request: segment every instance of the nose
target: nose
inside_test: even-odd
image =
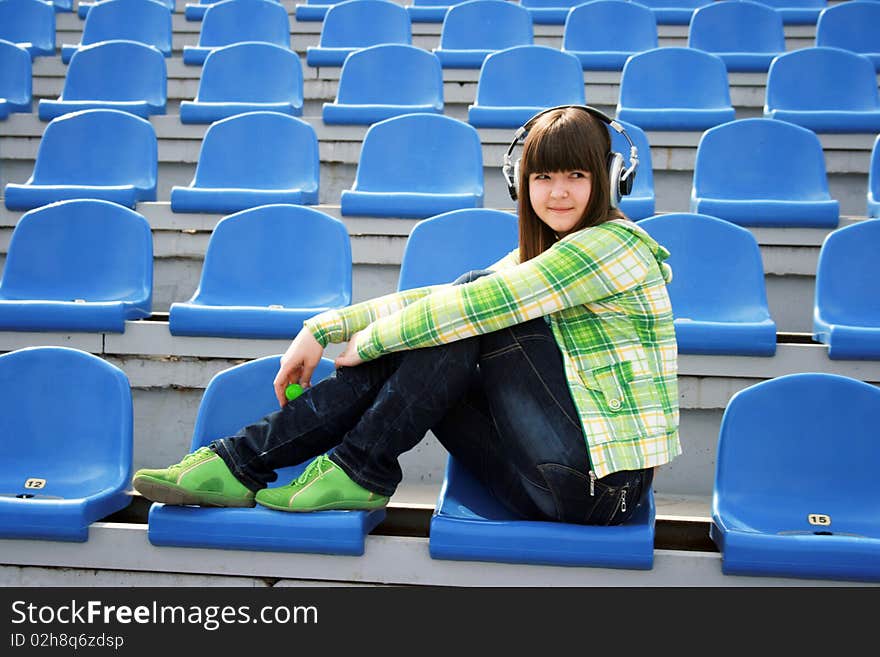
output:
[[[551,196],[555,198],[561,198],[565,197],[568,193],[568,189],[565,180],[555,179],[551,187]]]

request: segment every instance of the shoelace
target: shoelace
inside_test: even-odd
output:
[[[181,467],[185,467],[191,464],[195,461],[202,460],[204,457],[206,451],[211,451],[206,447],[201,447],[195,452],[186,455],[178,465]]]
[[[305,470],[293,483],[297,485],[302,485],[312,478],[324,473],[325,470],[323,466],[330,459],[325,455],[319,456],[310,463]]]

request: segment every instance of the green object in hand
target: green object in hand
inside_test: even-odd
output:
[[[303,393],[303,388],[299,384],[293,383],[287,386],[285,390],[285,395],[287,400],[291,401],[295,399]]]

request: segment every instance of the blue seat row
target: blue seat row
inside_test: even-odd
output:
[[[865,581],[880,581],[880,528],[875,510],[880,489],[872,472],[880,453],[873,426],[880,409],[880,391],[866,383],[838,375],[805,373],[782,376],[751,386],[734,395],[726,407],[719,432],[710,534],[722,553],[723,574]],[[132,401],[130,385],[123,371],[92,354],[64,347],[35,347],[0,355],[0,395],[3,449],[9,456],[0,467],[0,537],[87,542],[91,524],[130,504],[126,491],[132,468]],[[481,484],[450,457],[430,530],[428,549],[434,559],[645,569],[654,567],[655,510],[652,491],[631,521],[619,526],[603,527],[523,520],[510,516]],[[265,509],[225,509],[152,504],[148,519],[148,539],[152,545],[350,555],[364,555],[365,538],[385,516],[385,510],[288,514]],[[220,372],[208,383],[200,404],[190,450],[232,433],[278,407],[270,382],[278,368],[278,356],[267,356]],[[301,472],[304,463],[279,470],[275,485],[283,485]],[[333,373],[333,362],[324,357],[313,375],[316,383]],[[829,436],[846,435],[846,449],[825,450]],[[80,384],[60,386],[44,372]],[[834,412],[836,403],[848,408],[845,414]],[[64,435],[64,451],[53,438]]]
[[[313,208],[286,204],[259,206],[227,216],[216,225],[208,245],[198,289],[189,301],[171,304],[168,329],[172,335],[248,338],[283,338],[295,335],[305,319],[330,308],[344,307],[351,302],[352,266],[350,239],[342,223]],[[152,244],[149,224],[141,215],[111,202],[96,200],[70,200],[44,206],[23,215],[13,233],[0,289],[0,330],[124,332],[126,322],[151,315],[152,279]],[[771,356],[776,352],[776,327],[768,309],[762,261],[757,241],[750,231],[722,219],[700,214],[676,213],[650,217],[640,224],[672,253],[670,263],[677,274],[669,286],[680,353]],[[880,241],[880,222],[868,220],[831,232],[819,255],[814,316],[816,340],[826,344],[831,359],[880,359],[880,306],[863,291],[870,289],[871,265]],[[490,209],[464,209],[443,213],[418,223],[409,236],[401,265],[399,289],[450,282],[463,272],[486,267],[517,247],[517,230],[514,215]],[[299,245],[296,283],[278,274],[277,262],[284,260],[292,242]]]
[[[880,100],[874,67],[869,58],[836,48],[814,46],[774,57],[767,78],[765,116],[789,121],[817,131],[875,133],[880,131]],[[650,130],[703,130],[735,119],[725,65],[718,56],[689,48],[663,47],[629,56],[621,74],[617,118]],[[392,116],[415,112],[443,113],[443,79],[439,57],[407,44],[384,44],[348,52],[341,74],[335,102],[323,105],[324,122],[369,124]],[[205,59],[206,70],[194,101],[184,101],[180,111],[183,122],[208,122],[246,111],[265,109],[299,115],[303,108],[303,75],[296,53],[274,44],[245,42],[210,50]],[[468,108],[468,122],[476,127],[517,128],[543,107],[586,103],[582,67],[574,55],[544,46],[514,46],[488,55],[482,63],[474,103]],[[143,117],[165,112],[167,79],[164,59],[156,48],[125,40],[100,42],[80,48],[71,61],[61,97],[57,101],[41,100],[38,113],[44,121],[74,110],[98,107],[122,109]],[[19,72],[11,79],[23,81],[25,63],[21,56],[13,64]],[[358,5],[372,1],[391,6],[386,0],[358,0]],[[29,105],[21,102],[16,109],[27,111]]]
[[[839,202],[830,196],[822,146],[815,132],[778,119],[753,118],[732,121],[704,131],[697,147],[690,210],[714,216],[745,226],[775,226],[836,227],[839,222]],[[440,114],[415,113],[393,117],[371,125],[364,138],[354,184],[340,195],[342,215],[423,218],[454,209],[483,206],[483,147],[473,126]],[[276,112],[250,112],[214,122],[205,133],[194,178],[190,186],[175,186],[171,192],[171,211],[227,213],[270,203],[317,204],[320,172],[317,135],[304,120]],[[51,121],[45,130],[31,178],[24,184],[9,183],[4,194],[7,209],[26,210],[67,198],[104,198],[133,208],[139,202],[156,200],[157,171],[157,139],[150,122],[115,109],[94,109],[66,114]],[[643,131],[625,123],[639,150],[641,163],[632,195],[623,198],[621,208],[635,220],[654,214],[654,192],[648,141]],[[878,161],[876,140],[867,199],[868,216],[877,216]],[[613,147],[627,154],[622,138],[612,137]],[[735,178],[728,175],[731,169],[740,172]]]
[[[639,4],[651,11],[658,24],[687,25],[696,11],[710,4],[712,0],[639,0]],[[760,0],[761,3],[778,11],[786,24],[804,24],[815,23],[822,10],[828,6],[826,0]],[[581,0],[521,0],[520,4],[528,13],[531,21],[537,24],[564,24],[571,10],[582,4]],[[463,4],[465,0],[414,0],[405,8],[413,22],[425,22],[442,23],[452,10]],[[329,11],[343,0],[308,0],[295,6],[296,21],[323,21]]]
[[[333,57],[333,53],[322,54],[323,49],[392,42],[407,43],[414,12],[435,13],[442,21],[440,53],[444,66],[478,67],[483,56],[493,50],[533,43],[532,16],[553,16],[553,22],[564,23],[563,49],[579,54],[585,68],[620,69],[626,55],[657,47],[657,22],[664,22],[664,14],[677,13],[689,17],[689,45],[722,55],[731,70],[766,70],[772,57],[785,51],[783,25],[791,16],[778,2],[679,0],[646,0],[642,4],[620,0],[596,0],[585,3],[556,0],[531,0],[546,6],[479,0],[436,6],[437,0],[426,0],[430,5],[405,7],[370,4],[364,7],[348,7],[352,2],[297,6],[297,16],[318,12],[322,21],[330,8],[334,15],[322,25],[321,46],[314,51],[317,58]],[[110,0],[96,3],[79,3],[79,14],[86,18],[81,45],[112,39],[141,40],[171,54],[171,0]],[[816,45],[838,47],[869,55],[880,65],[880,53],[869,26],[875,24],[878,9],[873,2],[854,1],[826,7],[824,0],[800,0],[815,3],[813,11],[821,10],[816,30]],[[287,16],[277,10],[255,9],[243,24],[240,20],[242,8],[217,7],[200,37],[199,47],[188,51],[189,64],[203,61],[201,48],[263,38],[289,47],[289,38],[279,34],[279,28],[290,25]],[[55,54],[55,10],[40,0],[1,0],[0,9],[0,39],[26,44],[34,56]],[[186,6],[187,19],[199,20],[216,0]],[[66,44],[61,51],[66,63],[76,46]],[[95,5],[101,9],[93,14],[88,10]],[[335,66],[342,63],[337,51]],[[655,1],[658,7],[645,6]]]

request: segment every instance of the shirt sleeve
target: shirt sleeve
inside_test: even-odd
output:
[[[611,297],[636,286],[647,277],[653,257],[639,238],[630,231],[604,225],[580,231],[556,243],[542,254],[524,263],[497,270],[492,274],[462,285],[438,288],[396,312],[378,319],[357,337],[358,354],[364,362],[393,351],[434,346],[497,330],[565,309]]]
[[[378,319],[395,313],[408,305],[445,285],[435,285],[416,288],[393,293],[341,308],[328,310],[306,320],[304,324],[323,348],[329,343],[338,343],[348,341],[352,335],[366,327]]]

